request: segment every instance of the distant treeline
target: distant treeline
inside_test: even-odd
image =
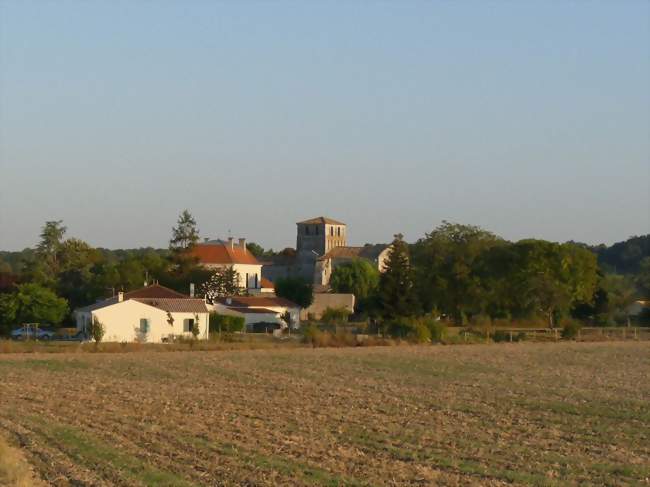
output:
[[[507,241],[479,227],[444,222],[416,242],[408,245],[399,234],[393,242],[386,271],[381,274],[366,260],[353,261],[334,270],[331,283],[334,292],[353,292],[357,297],[357,315],[387,322],[408,318],[440,316],[451,322],[465,324],[481,320],[507,320],[540,319],[551,325],[566,316],[595,324],[625,323],[625,310],[635,299],[650,298],[650,235],[636,236],[610,246],[593,246],[572,242],[561,244],[539,240]],[[66,229],[61,221],[45,222],[37,246],[17,252],[0,251],[0,326],[33,321],[57,324],[69,321],[71,310],[122,291],[129,291],[154,281],[187,294],[191,282],[199,289],[212,275],[189,257],[186,249],[200,241],[194,218],[185,210],[173,230],[168,249],[145,248],[112,250],[93,247],[77,238],[66,238]],[[277,282],[276,289],[287,288],[287,297],[298,302],[310,303],[310,283]],[[276,254],[252,242],[248,247],[252,253],[264,259]]]

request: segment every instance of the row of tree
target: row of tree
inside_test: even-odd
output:
[[[561,244],[539,240],[507,241],[478,227],[444,223],[410,246],[398,234],[394,240],[385,271],[380,274],[371,262],[360,259],[337,267],[330,278],[333,291],[356,294],[359,313],[386,320],[419,315],[442,315],[457,323],[466,323],[478,317],[509,319],[542,318],[552,325],[565,315],[603,325],[625,321],[624,310],[637,297],[650,297],[650,236],[636,237],[610,247],[592,247],[572,242]],[[128,291],[154,281],[183,292],[188,292],[190,283],[195,283],[199,292],[209,298],[240,293],[237,274],[231,269],[212,272],[200,267],[187,251],[200,240],[196,222],[188,211],[183,211],[173,229],[168,249],[107,250],[93,247],[76,238],[66,238],[66,228],[61,221],[46,221],[36,247],[19,253],[0,253],[0,304],[0,323],[39,322],[60,323],[68,318],[71,310],[114,294],[119,290]],[[306,307],[313,301],[311,285],[295,277],[275,282],[276,293]],[[275,255],[256,244],[247,247],[262,258]]]
[[[331,280],[332,289],[337,292],[352,292],[358,297],[359,311],[389,320],[426,314],[442,315],[459,325],[477,318],[514,320],[543,318],[551,327],[562,317],[570,316],[595,324],[612,324],[626,321],[625,309],[640,296],[650,296],[650,258],[647,254],[639,259],[636,276],[609,273],[599,266],[597,253],[586,246],[570,242],[562,244],[540,240],[507,241],[478,227],[445,222],[412,245],[408,245],[399,234],[395,237],[383,274],[379,274],[369,262],[356,261],[340,266],[334,270]]]

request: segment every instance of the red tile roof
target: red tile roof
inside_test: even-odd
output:
[[[189,253],[198,259],[200,264],[244,264],[261,265],[252,253],[239,245],[233,245],[232,247],[228,243],[224,244],[196,244]]]
[[[124,293],[124,299],[137,299],[142,298],[146,299],[151,298],[169,298],[190,299],[190,296],[181,293],[161,285],[157,284],[153,284],[139,289]]]
[[[187,313],[207,313],[208,311],[204,301],[202,299],[184,298],[164,298],[144,299],[138,298],[133,300],[170,312]]]

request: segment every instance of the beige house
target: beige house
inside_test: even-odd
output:
[[[214,269],[232,267],[239,275],[239,286],[251,292],[260,292],[262,288],[262,265],[251,252],[247,250],[245,239],[241,238],[237,245],[231,237],[227,242],[215,241],[217,242],[207,242],[195,245],[191,251],[191,255],[198,259],[199,264],[207,269]]]
[[[77,330],[88,333],[90,323],[101,322],[106,330],[102,341],[111,342],[138,342],[159,343],[171,340],[175,336],[193,337],[192,331],[194,324],[198,323],[199,339],[209,339],[209,319],[208,310],[203,299],[195,299],[159,285],[153,285],[127,293],[120,292],[114,297],[74,311]]]

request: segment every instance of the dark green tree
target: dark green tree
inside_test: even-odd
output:
[[[640,294],[639,298],[646,299],[650,299],[650,257],[646,257],[639,263],[639,269],[638,273],[636,277],[636,285]]]
[[[177,226],[172,228],[172,237],[169,243],[169,249],[171,253],[172,263],[178,273],[184,273],[196,266],[197,259],[191,256],[189,251],[199,241],[199,234],[195,219],[187,209],[180,214],[177,222]]]
[[[475,261],[486,251],[494,246],[503,244],[503,240],[491,233],[475,226],[444,222],[417,242],[412,248],[413,264],[416,269],[416,278],[418,295],[425,312],[429,312],[435,309],[451,317],[458,323],[465,321],[466,316],[480,312],[484,303],[483,288],[475,271]]]
[[[401,234],[396,234],[387,257],[384,270],[380,277],[378,297],[384,318],[389,319],[412,316],[418,313],[419,307],[413,281],[413,273],[409,259],[408,247]]]
[[[17,286],[17,291],[14,293],[1,295],[0,304],[0,322],[6,324],[35,323],[59,325],[68,314],[69,310],[67,301],[59,297],[49,289],[33,283],[25,283]]]
[[[297,304],[302,308],[308,308],[313,302],[313,285],[301,278],[297,277],[278,278],[275,283],[275,291],[277,296],[287,299]]]

